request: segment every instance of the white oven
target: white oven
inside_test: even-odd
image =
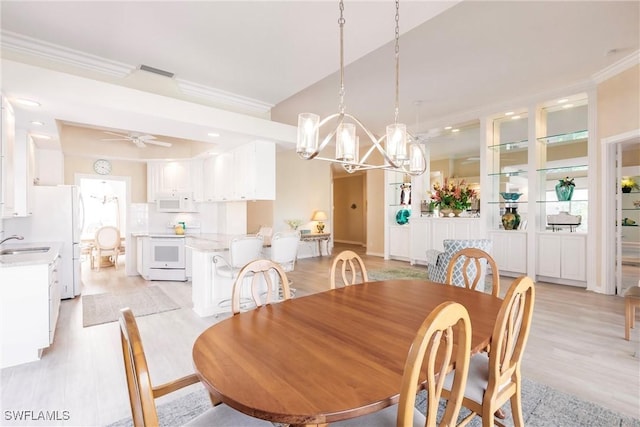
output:
[[[173,235],[151,234],[145,240],[145,247],[143,251],[143,263],[141,275],[148,280],[186,281],[186,256],[185,239],[184,235]]]
[[[150,238],[150,254],[151,256],[149,266],[150,268],[185,269],[185,241],[184,236],[174,237],[159,237],[151,235]]]

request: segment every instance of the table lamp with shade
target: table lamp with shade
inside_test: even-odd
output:
[[[318,221],[317,226],[317,232],[321,234],[324,232],[324,228],[325,226],[323,222],[323,221],[329,219],[324,211],[317,210],[319,211],[315,211],[313,215],[311,220],[314,221]]]

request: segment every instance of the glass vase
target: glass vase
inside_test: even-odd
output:
[[[570,201],[574,190],[574,186],[566,186],[561,184],[563,183],[558,183],[555,187],[555,191],[559,202],[560,201]]]

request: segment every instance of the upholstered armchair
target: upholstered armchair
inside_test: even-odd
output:
[[[477,248],[491,254],[492,246],[492,241],[488,239],[473,239],[465,240],[445,239],[443,242],[444,251],[430,250],[427,251],[427,263],[429,280],[441,283],[446,283],[446,277],[448,264],[454,254],[460,250],[466,248]],[[463,259],[459,259],[456,263],[453,273],[453,284],[463,286],[461,269],[463,263]],[[484,291],[484,278],[487,273],[486,261],[481,262],[481,277],[476,289],[480,291]],[[473,265],[469,268],[476,268]]]

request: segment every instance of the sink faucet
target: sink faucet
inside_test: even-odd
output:
[[[14,239],[19,240],[23,240],[24,238],[23,236],[17,235],[12,235],[14,236],[10,236],[2,240],[0,240],[0,245],[1,245],[7,241],[10,240]]]

